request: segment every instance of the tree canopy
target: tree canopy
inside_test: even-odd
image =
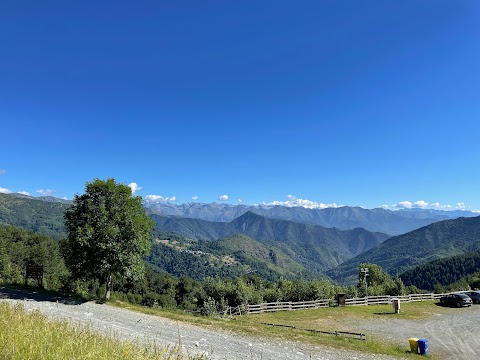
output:
[[[151,247],[150,234],[153,227],[153,221],[147,215],[142,205],[142,198],[133,196],[130,187],[116,182],[111,178],[105,181],[98,179],[86,183],[85,194],[74,196],[73,203],[67,210],[65,214],[65,224],[68,235],[63,247],[66,263],[75,278],[98,279],[101,284],[106,284],[106,300],[110,297],[113,275],[127,278],[133,281],[142,277],[144,273],[144,264],[143,257],[149,253]]]

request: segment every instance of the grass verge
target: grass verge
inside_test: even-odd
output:
[[[0,358],[16,360],[41,359],[51,360],[70,359],[97,359],[108,360],[112,359],[147,360],[170,360],[193,359],[207,359],[202,357],[192,357],[181,353],[180,349],[161,347],[155,344],[142,345],[131,341],[121,341],[114,337],[104,336],[94,332],[89,327],[79,326],[72,326],[65,322],[50,321],[38,311],[25,311],[22,305],[18,304],[13,306],[5,302],[0,302]]]

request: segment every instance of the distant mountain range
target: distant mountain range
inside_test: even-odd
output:
[[[158,203],[145,201],[144,205],[149,213],[166,216],[174,216],[206,220],[216,222],[229,222],[249,211],[269,218],[292,221],[300,223],[318,225],[329,228],[336,228],[342,230],[349,230],[357,228],[363,228],[372,232],[379,232],[391,235],[399,235],[442,220],[454,219],[460,217],[474,217],[480,214],[464,210],[447,211],[417,208],[397,210],[393,211],[380,208],[368,209],[357,207],[344,206],[335,208],[315,209],[300,207],[272,206],[262,204],[258,205],[248,205],[240,204],[236,205],[219,203],[186,203],[178,205],[169,203]],[[68,206],[72,201],[49,196],[34,197],[16,193],[3,195],[27,200],[59,203]]]
[[[379,208],[373,209],[366,209],[359,207],[353,207],[345,206],[336,208],[312,209],[301,207],[294,207],[259,205],[236,205],[213,203],[209,204],[199,203],[187,203],[179,205],[168,203],[156,203],[146,202],[145,207],[151,212],[159,215],[185,217],[217,222],[229,222],[249,211],[266,217],[328,227],[334,227],[344,231],[360,227],[372,232],[380,232],[392,235],[403,234],[438,221],[462,217],[472,217],[479,214],[468,211],[446,211],[426,209],[407,209],[393,211]]]
[[[480,249],[480,216],[471,218],[462,218],[441,221],[402,235],[392,237],[376,247],[362,253],[327,272],[330,277],[340,282],[353,282],[358,270],[358,265],[362,263],[375,263],[392,275],[400,274],[405,271],[418,265],[450,256],[458,255],[475,250]]]
[[[386,240],[390,236],[380,233],[373,233],[361,228],[350,230],[341,230],[334,228],[325,228],[319,225],[305,224],[285,220],[271,219],[249,211],[230,222],[212,222],[198,219],[175,217],[168,217],[152,214],[150,215],[155,221],[157,231],[172,231],[181,235],[197,239],[214,240],[239,234],[243,234],[263,243],[281,250],[295,261],[311,271],[321,273],[338,265],[358,254],[371,248]]]
[[[342,282],[356,281],[356,273],[359,264],[365,262],[376,263],[393,275],[429,261],[480,249],[480,217],[471,217],[478,214],[466,211],[444,211],[415,209],[392,211],[381,209],[370,210],[357,207],[346,207],[322,209],[312,209],[277,206],[258,206],[192,203],[180,205],[146,203],[147,210],[155,221],[157,230],[163,232],[173,232],[192,239],[197,245],[190,245],[192,250],[205,252],[214,266],[207,266],[189,252],[161,243],[155,245],[157,260],[179,274],[187,270],[165,257],[161,258],[157,249],[162,249],[181,262],[192,264],[196,270],[209,276],[217,271],[228,276],[246,271],[257,271],[268,276],[291,276],[297,272],[316,274],[326,273],[335,280]],[[14,225],[58,239],[66,237],[62,216],[71,201],[50,197],[32,197],[19,194],[0,194],[0,225]],[[221,264],[223,258],[231,255],[236,259],[233,264]],[[416,230],[389,238],[389,234],[401,232],[412,228]],[[444,218],[466,216],[451,221]],[[385,233],[371,230],[384,229]],[[249,237],[237,237],[238,233]],[[217,220],[206,220],[199,217]]]

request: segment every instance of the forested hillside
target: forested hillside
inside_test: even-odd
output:
[[[393,237],[378,246],[367,251],[349,260],[327,273],[332,278],[341,282],[354,282],[359,263],[371,263],[378,264],[391,275],[399,274],[411,268],[431,261],[480,249],[480,217],[473,218],[463,218],[441,221],[403,235]]]
[[[305,272],[305,268],[288,257],[278,249],[267,246],[251,238],[242,235],[211,241],[188,239],[178,235],[170,234],[154,234],[154,243],[151,254],[147,258],[147,262],[156,270],[162,270],[176,276],[188,276],[198,280],[202,280],[208,277],[236,277],[248,274],[254,274],[269,281],[283,277],[290,278],[297,277]]]
[[[446,286],[456,282],[465,277],[480,271],[480,250],[469,252],[463,254],[436,260],[415,267],[401,274],[400,277],[403,281],[405,285],[414,285],[421,289],[432,291],[438,285]]]
[[[282,220],[267,218],[251,212],[248,212],[228,223],[222,222],[212,222],[196,219],[173,217],[152,216],[156,223],[155,228],[160,231],[171,231],[192,238],[211,240],[228,237],[238,234],[243,234],[272,247],[279,249],[297,263],[314,272],[323,272],[349,259],[358,254],[379,244],[389,237],[381,233],[372,233],[361,228],[345,231],[334,228],[325,228],[317,225],[305,224]]]
[[[63,216],[68,205],[61,202],[47,201],[24,196],[20,197],[9,194],[4,194],[0,193],[0,224],[17,226],[41,234],[43,234],[55,239],[60,239],[65,237],[65,230]]]

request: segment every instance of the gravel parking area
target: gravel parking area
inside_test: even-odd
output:
[[[467,360],[480,359],[480,333],[479,329],[480,319],[480,305],[472,305],[471,307],[461,308],[450,308],[438,307],[438,311],[435,311],[432,316],[424,320],[403,320],[395,319],[394,315],[372,321],[366,321],[356,325],[362,330],[368,333],[378,334],[398,342],[408,348],[408,338],[426,338],[429,342],[429,346],[430,352],[437,354],[443,359]]]
[[[151,342],[154,341],[158,344],[174,346],[178,345],[180,338],[183,351],[190,354],[205,353],[212,359],[244,359],[253,360],[257,359],[268,360],[304,360],[308,359],[323,360],[344,360],[348,359],[383,360],[394,359],[384,355],[375,355],[335,349],[318,347],[298,342],[281,341],[276,339],[240,336],[234,333],[226,331],[215,331],[155,316],[147,315],[91,302],[78,302],[38,293],[4,288],[0,288],[0,298],[11,303],[22,302],[26,309],[36,309],[53,319],[67,320],[75,324],[83,326],[89,325],[95,330],[110,335],[114,335],[120,338]]]

